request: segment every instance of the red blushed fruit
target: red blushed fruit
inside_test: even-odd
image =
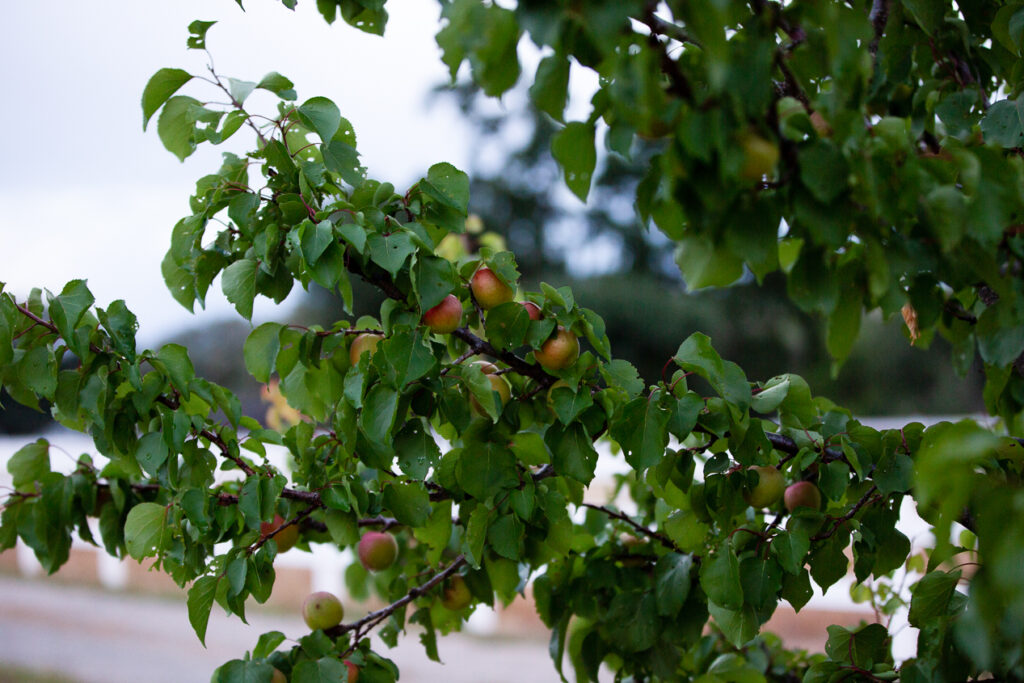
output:
[[[300,532],[297,524],[292,524],[275,534],[272,538],[277,543],[277,547],[279,554],[285,552],[293,547],[299,539]],[[286,521],[282,516],[277,514],[271,522],[265,522],[261,523],[260,528],[261,536],[265,537],[277,529]]]
[[[394,537],[386,532],[371,531],[363,535],[358,545],[358,554],[360,561],[364,568],[370,571],[380,571],[388,568],[394,563],[398,553],[398,546]]]
[[[578,359],[580,352],[580,347],[578,339],[575,334],[563,327],[559,327],[554,337],[547,340],[539,349],[534,351],[534,357],[541,366],[549,370],[561,370],[574,364]]]
[[[817,486],[811,482],[807,481],[801,481],[793,484],[786,488],[784,495],[784,504],[788,511],[792,512],[799,507],[807,507],[813,510],[818,510],[821,505],[821,495]]]
[[[486,310],[513,300],[514,290],[503,282],[488,267],[482,267],[472,277],[470,285],[473,295],[480,307]]]
[[[437,305],[425,312],[422,317],[422,322],[428,326],[432,332],[439,334],[449,334],[458,328],[461,322],[462,312],[462,304],[455,295],[450,294]]]
[[[540,308],[535,304],[531,302],[523,302],[522,305],[526,311],[529,316],[531,320],[539,320],[542,318],[542,314]]]
[[[355,664],[348,660],[345,660],[344,663],[347,669],[347,683],[357,683],[359,676],[359,668]]]

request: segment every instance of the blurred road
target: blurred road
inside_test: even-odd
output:
[[[184,601],[112,592],[58,583],[0,575],[0,671],[6,664],[61,673],[83,683],[126,683],[140,681],[151,683],[205,683],[216,667],[253,647],[260,633],[277,629],[292,637],[309,631],[298,616],[252,611],[248,626],[214,606],[207,634],[207,650],[202,647],[189,625]],[[401,670],[401,683],[425,683],[442,680],[448,683],[497,683],[558,681],[547,652],[546,639],[528,640],[480,638],[458,633],[438,640],[443,666],[427,659],[414,633],[392,651],[380,644],[378,651],[394,660]]]

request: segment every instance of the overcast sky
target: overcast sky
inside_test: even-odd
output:
[[[251,142],[240,134],[224,147],[206,146],[182,164],[162,147],[153,124],[144,134],[139,97],[150,76],[161,67],[179,67],[198,74],[205,69],[206,55],[186,48],[187,26],[193,19],[220,20],[207,35],[220,74],[256,81],[268,71],[278,71],[295,82],[300,101],[318,94],[332,98],[355,127],[362,159],[372,176],[406,188],[433,163],[444,160],[466,169],[470,161],[466,129],[448,100],[425,106],[427,90],[448,78],[433,39],[439,9],[435,0],[395,0],[385,39],[369,36],[339,22],[329,27],[315,10],[313,0],[301,0],[295,13],[273,0],[248,0],[244,14],[232,0],[177,0],[170,2],[107,0],[101,2],[30,2],[9,4],[0,23],[0,61],[3,71],[4,105],[0,110],[3,152],[0,158],[0,280],[20,298],[36,285],[58,292],[69,279],[86,278],[100,306],[122,297],[140,319],[140,344],[149,347],[176,329],[232,314],[216,282],[207,298],[207,310],[194,317],[171,299],[158,270],[174,223],[188,211],[187,201],[197,178],[218,168],[222,147],[244,152]],[[189,84],[180,92],[204,99],[208,92]],[[256,308],[260,317],[274,314],[266,304]]]

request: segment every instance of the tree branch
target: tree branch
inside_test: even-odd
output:
[[[623,513],[615,511],[607,507],[584,502],[581,506],[599,511],[615,519],[625,522],[637,531],[649,537],[658,541],[664,546],[677,552],[683,552],[670,538],[659,532],[650,529],[634,521],[629,517]]]
[[[352,624],[341,624],[325,631],[326,635],[335,639],[349,632],[354,632],[352,644],[340,657],[344,657],[352,653],[358,645],[360,639],[389,616],[415,599],[427,593],[442,582],[467,562],[465,555],[459,555],[449,566],[436,574],[425,583],[410,589],[406,595],[385,607],[381,609],[370,613]]]

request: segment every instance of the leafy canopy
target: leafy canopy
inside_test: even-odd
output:
[[[567,658],[578,680],[594,680],[604,665],[620,680],[962,680],[987,672],[1006,680],[1024,680],[1024,504],[1022,426],[1024,399],[1024,176],[1020,106],[1024,6],[984,1],[769,2],[522,1],[512,9],[478,0],[446,0],[437,40],[453,79],[468,61],[470,78],[497,97],[525,78],[516,53],[525,38],[544,51],[529,88],[535,106],[563,125],[551,145],[570,191],[586,199],[600,155],[631,155],[637,135],[661,146],[636,191],[636,214],[674,241],[677,261],[690,287],[720,286],[782,270],[793,302],[822,316],[838,371],[867,312],[904,316],[912,342],[926,346],[937,334],[952,343],[952,368],[963,373],[980,357],[994,428],[967,421],[880,431],[868,427],[792,374],[753,382],[699,331],[682,340],[660,378],[644,378],[610,349],[603,321],[563,286],[518,293],[541,311],[537,320],[516,300],[483,310],[468,284],[483,264],[508,286],[519,280],[514,256],[506,251],[458,249],[470,202],[468,176],[444,162],[404,191],[366,176],[352,127],[336,104],[320,95],[300,101],[295,84],[276,72],[252,81],[161,68],[142,93],[143,120],[182,161],[200,145],[250,140],[197,182],[188,215],[175,224],[161,271],[174,297],[187,308],[203,304],[214,280],[245,319],[258,295],[281,301],[296,284],[330,289],[352,310],[352,277],[368,281],[388,297],[377,316],[308,328],[268,321],[252,330],[242,352],[247,369],[288,403],[280,430],[244,415],[231,392],[197,376],[186,348],[136,349],[136,318],[120,300],[99,308],[83,280],[71,281],[60,293],[0,294],[0,379],[14,400],[37,408],[43,399],[59,422],[92,435],[102,462],[83,456],[70,476],[52,471],[45,439],[25,446],[7,463],[13,487],[0,518],[0,550],[24,541],[52,574],[66,561],[73,531],[118,557],[151,558],[188,592],[188,617],[201,640],[214,602],[244,619],[246,603],[269,598],[280,531],[298,526],[301,550],[319,542],[352,548],[365,528],[386,529],[398,538],[399,562],[373,576],[356,563],[345,574],[350,595],[380,594],[384,609],[306,636],[286,649],[282,632],[263,633],[252,651],[217,670],[215,681],[270,680],[275,668],[292,681],[343,680],[351,663],[362,681],[395,681],[399,672],[366,638],[374,628],[390,646],[415,623],[428,656],[438,659],[437,635],[458,629],[475,605],[511,602],[530,585],[539,615],[552,630],[550,653],[560,674]],[[783,600],[795,609],[852,572],[855,597],[875,602],[884,623],[828,629],[824,654],[790,651],[762,627]],[[384,0],[320,0],[323,18],[381,34],[388,18]],[[586,121],[564,121],[571,71],[589,68],[601,77]],[[559,327],[583,341],[582,355],[562,370],[545,370],[532,359]],[[916,556],[896,524],[908,496],[933,526],[935,546]],[[819,509],[788,506],[765,491],[775,467],[787,483],[809,481],[821,491]],[[622,453],[624,472],[603,504],[591,492],[602,439]],[[887,619],[901,608],[920,631],[915,657],[896,666]],[[421,317],[452,293],[463,305],[461,324],[451,335],[432,334]],[[257,89],[277,97],[276,109],[255,113],[246,102]],[[187,47],[206,50],[210,22],[194,22]],[[890,579],[903,567],[919,577],[906,595]],[[273,466],[266,453],[277,446],[289,454],[287,472]],[[99,517],[100,540],[92,536],[87,518]],[[229,104],[206,104],[213,89]]]

